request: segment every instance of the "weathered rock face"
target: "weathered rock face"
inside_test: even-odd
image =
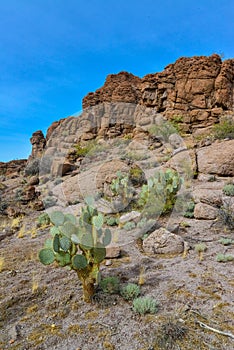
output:
[[[234,70],[234,60],[232,59],[222,62],[220,57],[215,54],[209,57],[202,56],[189,58],[180,58],[173,64],[168,65],[163,72],[154,74],[147,75],[141,79],[125,72],[114,75],[109,75],[106,80],[104,86],[93,93],[89,93],[83,100],[83,109],[105,102],[124,102],[142,104],[166,115],[169,119],[179,115],[182,116],[182,128],[186,131],[191,132],[199,128],[207,127],[218,121],[220,115],[225,111],[233,112],[233,100],[234,92],[233,88]]]
[[[138,103],[141,95],[140,88],[141,83],[141,79],[127,72],[122,72],[118,74],[112,74],[107,76],[104,86],[93,93],[89,93],[83,100],[83,107],[84,109],[88,107],[93,106],[105,102],[121,102],[134,103]]]

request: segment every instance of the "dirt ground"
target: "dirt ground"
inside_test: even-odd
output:
[[[160,256],[152,257],[142,253],[134,241],[122,248],[122,258],[114,259],[109,267],[104,262],[101,267],[102,276],[118,276],[122,285],[128,282],[141,283],[141,295],[153,297],[158,303],[158,312],[152,316],[148,314],[141,316],[133,311],[131,302],[126,302],[120,295],[105,293],[98,289],[91,305],[82,302],[82,287],[75,273],[51,266],[43,266],[38,260],[38,252],[48,234],[48,229],[33,231],[33,218],[26,218],[26,227],[30,228],[30,233],[23,234],[16,229],[14,233],[4,238],[0,243],[1,260],[0,291],[1,304],[0,309],[0,349],[23,350],[29,349],[42,350],[66,349],[71,350],[111,349],[122,350],[184,349],[230,350],[234,349],[234,296],[233,261],[222,263],[216,261],[216,253],[234,254],[234,245],[224,246],[218,242],[223,235],[234,239],[233,232],[224,231],[224,228],[209,220],[186,219],[186,227],[180,227],[179,234],[187,241],[190,248],[187,252],[178,256]],[[195,243],[205,242],[207,249],[200,257],[194,248]],[[213,329],[203,328],[208,326]],[[225,332],[220,334],[215,331]]]

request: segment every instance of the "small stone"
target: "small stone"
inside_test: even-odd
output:
[[[105,266],[111,266],[112,265],[112,261],[109,259],[107,259],[105,263]]]
[[[107,247],[106,248],[106,258],[109,259],[116,258],[120,257],[121,253],[121,250],[119,246],[109,246]]]

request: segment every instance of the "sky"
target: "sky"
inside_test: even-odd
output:
[[[44,134],[52,122],[77,113],[82,110],[82,99],[88,92],[93,91],[102,86],[107,75],[124,71],[128,71],[140,77],[150,73],[160,72],[169,64],[174,62],[180,57],[220,54],[225,59],[234,58],[234,27],[233,23],[234,13],[234,0],[198,0],[194,1],[182,0],[120,0],[116,1],[110,0],[0,0],[0,161],[27,158],[31,151],[30,137],[34,131],[42,130]]]

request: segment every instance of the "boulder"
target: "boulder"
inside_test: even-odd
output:
[[[210,205],[203,203],[197,203],[195,206],[194,211],[194,215],[195,219],[200,219],[213,220],[217,218],[218,214],[218,209],[213,207]]]
[[[197,151],[197,155],[198,169],[199,173],[210,174],[215,174],[221,176],[234,176],[234,140],[230,140],[228,141],[216,142],[209,146],[201,148]]]
[[[183,252],[184,250],[184,243],[183,239],[179,236],[175,234],[172,233],[164,228],[159,228],[149,235],[143,242],[143,248],[146,253],[151,254],[179,254]]]

